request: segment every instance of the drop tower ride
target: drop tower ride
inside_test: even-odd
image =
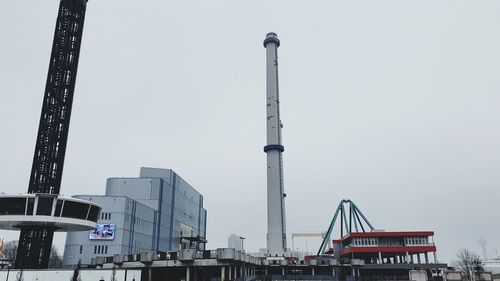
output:
[[[15,268],[22,269],[40,269],[47,268],[52,244],[54,231],[82,230],[89,229],[94,226],[100,211],[100,206],[80,200],[59,197],[74,92],[87,0],[61,0],[55,30],[38,132],[27,195],[2,198],[2,202],[8,203],[10,208],[7,216],[2,217],[3,228],[13,227],[21,230],[15,264]],[[26,207],[20,210],[24,201]]]

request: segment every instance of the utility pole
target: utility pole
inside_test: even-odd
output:
[[[241,241],[242,252],[244,252],[244,241],[246,238],[247,237],[240,236],[239,239],[240,237]]]

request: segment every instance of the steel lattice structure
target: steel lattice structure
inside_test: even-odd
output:
[[[338,216],[340,215],[340,238],[344,238],[344,233],[348,234],[353,232],[353,224],[354,226],[354,232],[360,232],[358,226],[358,222],[362,232],[366,232],[365,230],[364,223],[371,231],[375,230],[372,225],[361,211],[354,202],[348,199],[343,199],[345,200],[341,200],[335,212],[331,222],[325,235],[321,245],[318,251],[317,256],[319,256],[325,253],[327,245],[330,243],[331,236]],[[349,212],[347,215],[347,210]]]
[[[28,191],[30,193],[59,194],[71,113],[83,27],[87,0],[61,0],[56,25],[41,115]],[[49,227],[31,226],[21,228],[18,250],[16,258],[15,267],[21,269],[34,269],[47,268],[55,229]],[[43,213],[52,208],[51,204],[47,206],[38,204],[36,213]]]

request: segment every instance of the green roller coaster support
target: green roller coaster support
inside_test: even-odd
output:
[[[352,223],[354,220],[354,226],[355,232],[359,232],[359,226],[362,230],[362,232],[366,232],[363,224],[366,223],[372,232],[375,229],[358,207],[355,203],[348,199],[346,200],[341,200],[336,209],[333,217],[323,240],[317,253],[317,256],[319,256],[326,252],[326,248],[328,244],[328,242],[331,238],[337,219],[340,214],[340,237],[342,239],[344,231],[348,234],[352,232]],[[349,214],[347,215],[346,213],[347,205],[349,209]],[[347,216],[349,216],[349,220],[348,221]]]

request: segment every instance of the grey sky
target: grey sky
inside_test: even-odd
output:
[[[435,230],[439,259],[451,260],[458,248],[467,247],[481,253],[477,240],[485,236],[490,256],[500,245],[498,215],[500,176],[500,52],[500,1],[288,1],[251,0],[176,1],[144,0],[139,1],[91,0],[88,5],[62,189],[63,194],[103,194],[107,176],[138,176],[140,166],[172,168],[203,194],[208,212],[208,248],[226,247],[227,236],[233,232],[246,236],[245,247],[252,251],[266,246],[265,171],[265,52],[261,42],[268,31],[276,31],[283,45],[279,48],[281,109],[284,126],[284,163],[288,232],[325,230],[339,201],[345,197],[354,200],[377,228],[389,230]],[[3,106],[0,112],[0,190],[11,193],[26,192],[29,177],[58,5],[58,0],[3,0],[0,4],[0,92]],[[0,236],[17,240],[17,233],[0,231]],[[315,250],[319,241],[309,240],[309,249]],[[58,235],[56,244],[62,247],[65,237]],[[296,245],[304,249],[304,240],[297,240]]]

